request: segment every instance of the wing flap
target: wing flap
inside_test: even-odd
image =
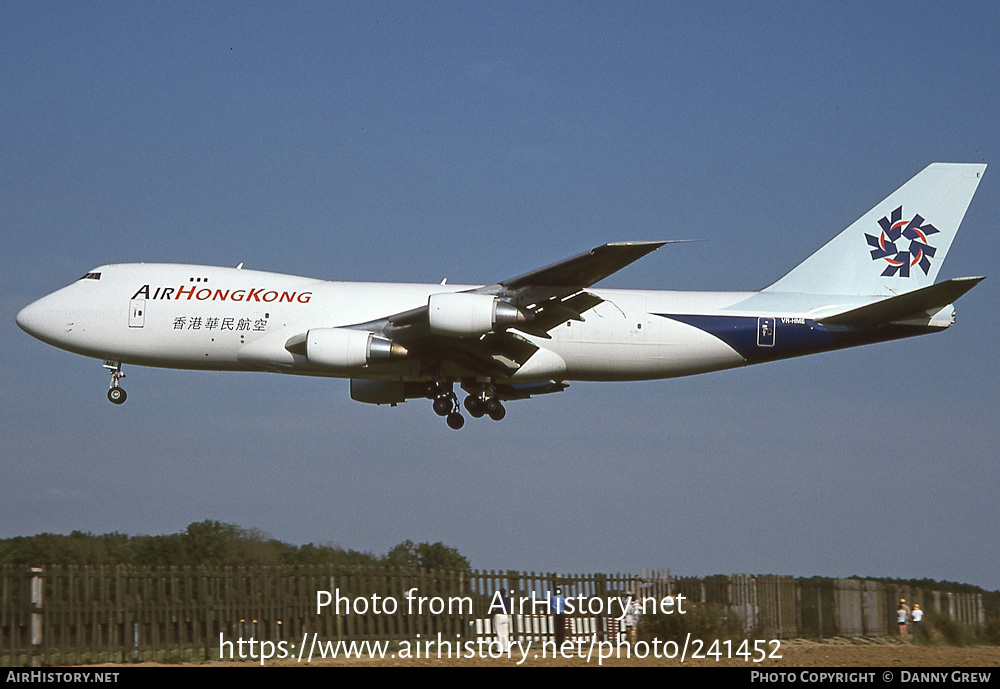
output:
[[[411,353],[418,358],[426,360],[449,360],[475,374],[496,378],[506,378],[514,373],[538,350],[537,346],[519,335],[510,332],[488,333],[478,339],[466,339],[434,336],[418,341],[411,346]]]
[[[527,324],[518,324],[512,327],[526,333],[550,340],[549,331],[571,320],[578,321],[585,321],[582,314],[603,301],[599,296],[586,292],[581,292],[567,299],[560,299],[555,297],[527,309],[533,316]]]

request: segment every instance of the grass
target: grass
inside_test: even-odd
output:
[[[676,641],[683,642],[688,635],[692,638],[740,641],[757,637],[763,638],[752,629],[748,629],[742,619],[737,616],[728,614],[724,606],[712,604],[691,604],[683,615],[675,613],[670,615],[659,613],[644,615],[640,620],[639,637],[650,641],[654,637],[662,641]]]
[[[1000,645],[1000,619],[995,618],[988,620],[986,625],[982,629],[963,624],[947,616],[930,613],[924,616],[924,620],[915,625],[910,624],[910,637],[914,643],[927,646],[940,645],[956,646],[960,647],[978,645]]]

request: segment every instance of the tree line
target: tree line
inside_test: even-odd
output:
[[[91,565],[188,566],[342,565],[346,566],[371,565],[417,568],[471,570],[470,562],[454,548],[440,543],[414,543],[407,539],[382,555],[329,545],[309,544],[298,546],[279,541],[256,529],[247,529],[234,524],[206,520],[189,524],[183,532],[164,535],[93,534],[76,530],[67,535],[46,533],[0,540],[0,564],[45,565]]]
[[[376,566],[455,570],[472,570],[469,561],[454,548],[440,543],[415,543],[406,539],[382,555],[331,545],[309,544],[298,546],[275,540],[260,530],[211,520],[190,523],[183,532],[154,536],[144,535],[130,536],[122,533],[94,534],[75,530],[67,535],[45,533],[0,540],[0,564],[39,565],[61,565],[218,566],[315,565]],[[977,586],[955,582],[924,579],[900,579],[866,577],[883,583],[959,593],[982,593],[985,609],[991,617],[1000,616],[1000,591],[987,591]]]

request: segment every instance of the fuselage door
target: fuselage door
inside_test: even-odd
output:
[[[769,317],[759,317],[758,324],[757,345],[763,347],[773,347],[775,343],[775,333],[776,319]]]
[[[146,299],[133,299],[130,301],[129,312],[129,317],[128,324],[130,328],[142,328],[144,324],[145,303]]]

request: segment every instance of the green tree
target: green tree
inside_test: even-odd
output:
[[[457,549],[444,545],[441,541],[433,544],[422,543],[417,546],[417,552],[421,566],[428,569],[457,570],[467,570],[471,569],[468,559],[460,554]]]
[[[391,566],[417,568],[451,570],[466,570],[471,569],[468,559],[461,555],[457,549],[445,545],[441,542],[430,544],[426,543],[414,544],[411,540],[407,540],[390,549],[383,562]]]
[[[410,540],[406,540],[389,550],[384,560],[386,564],[396,567],[420,568],[420,559],[417,550],[417,546]]]
[[[242,529],[236,525],[209,520],[189,524],[185,532],[185,548],[191,560],[199,564],[214,565],[230,565],[241,564],[239,542],[244,533]]]

